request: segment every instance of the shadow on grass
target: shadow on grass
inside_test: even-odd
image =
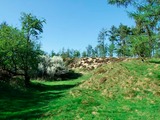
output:
[[[160,64],[160,60],[149,60],[149,63]]]
[[[46,76],[46,77],[43,78],[48,81],[53,81],[54,78],[54,81],[64,81],[77,79],[83,75],[84,74],[73,72],[75,71],[71,70],[69,72],[64,74],[58,75],[56,75],[52,78]]]
[[[61,77],[67,80],[74,79],[76,79],[82,76],[82,73],[77,73],[71,70],[69,71],[71,72],[69,72],[63,76]]]
[[[63,91],[74,87],[78,84],[72,85],[47,85],[39,83],[34,83],[33,85],[32,83],[29,89],[32,91],[36,91],[36,90],[40,92],[53,91],[60,91],[58,92]]]
[[[64,91],[71,88],[75,86],[76,85],[46,85],[38,83],[32,83],[31,87],[29,89],[25,90],[21,90],[12,88],[9,86],[5,85],[1,85],[0,88],[0,119],[31,119],[43,117],[44,113],[45,113],[50,109],[48,105],[51,101],[56,103],[56,100],[61,97],[65,94]],[[54,109],[53,107],[52,109]]]

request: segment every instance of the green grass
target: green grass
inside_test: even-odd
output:
[[[153,59],[143,63],[138,60],[134,60],[106,65],[103,66],[95,70],[76,79],[65,81],[48,82],[40,81],[33,80],[31,89],[25,90],[14,89],[7,86],[2,86],[0,93],[0,119],[28,119],[69,120],[135,120],[139,119],[146,120],[159,120],[160,116],[160,64],[159,59]]]
[[[5,85],[1,86],[0,89],[0,119],[34,119],[43,117],[48,111],[55,109],[59,109],[57,108],[56,108],[55,103],[57,105],[59,104],[58,100],[61,99],[65,98],[66,94],[67,94],[68,90],[76,86],[81,82],[84,80],[88,79],[89,77],[90,76],[86,75],[74,80],[62,81],[52,82],[36,81],[34,80],[33,79],[31,88],[30,88],[26,90],[22,90],[9,87],[11,86]]]

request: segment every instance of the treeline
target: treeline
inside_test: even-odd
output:
[[[129,26],[121,24],[117,27],[113,25],[111,28],[104,28],[99,32],[98,37],[98,43],[94,48],[91,44],[87,46],[85,51],[81,52],[77,50],[64,49],[60,52],[58,54],[65,58],[66,57],[104,57],[108,56],[113,57],[113,56],[118,57],[160,57],[160,1],[158,0],[139,0],[135,1],[131,0],[108,0],[108,3],[112,5],[116,5],[119,7],[125,7],[132,6],[134,9],[134,11],[128,12],[128,16],[133,19],[135,20],[136,26]]]
[[[88,45],[84,51],[82,52],[78,50],[71,49],[67,49],[63,48],[60,52],[56,53],[53,50],[50,55],[52,56],[56,55],[61,56],[64,58],[72,58],[91,57],[160,57],[160,32],[158,26],[159,28],[158,24],[155,28],[153,32],[152,29],[148,29],[150,30],[150,34],[148,34],[147,27],[144,27],[142,28],[138,26],[132,27],[130,27],[126,25],[121,24],[117,27],[113,25],[110,29],[106,29],[104,28],[99,32],[98,37],[97,44],[94,48],[92,45]]]
[[[35,76],[40,75],[44,77],[48,76],[51,78],[57,75],[67,73],[69,69],[66,69],[62,59],[58,57],[52,57],[55,56],[60,56],[64,58],[69,58],[92,57],[104,57],[108,56],[113,57],[113,56],[120,57],[160,57],[160,0],[138,0],[134,1],[130,0],[108,0],[108,4],[113,4],[119,6],[127,7],[129,5],[133,7],[135,11],[133,12],[128,12],[129,17],[135,20],[136,26],[132,27],[121,24],[117,27],[113,25],[110,29],[103,29],[99,32],[98,37],[98,41],[97,39],[98,44],[94,47],[89,44],[83,52],[78,50],[68,49],[63,48],[60,52],[56,53],[53,50],[48,56],[44,51],[40,49],[40,44],[37,40],[40,38],[40,34],[43,33],[43,26],[46,20],[37,18],[37,17],[30,14],[23,13],[20,19],[21,25],[20,29],[9,25],[5,22],[0,24],[0,80],[5,78],[1,78],[3,72],[9,74],[10,78],[14,76],[19,76],[19,75],[24,77],[25,85],[29,86],[30,82],[30,78]]]
[[[160,55],[160,6],[160,1],[158,0],[135,0],[137,1],[131,0],[107,0],[109,4],[113,5],[117,5],[119,7],[133,7],[134,11],[128,12],[127,12],[129,17],[130,17],[135,20],[136,26],[134,27],[129,27],[121,24],[117,29],[114,25],[109,31],[101,32],[103,33],[99,35],[102,36],[106,33],[105,35],[109,37],[110,44],[108,48],[109,48],[109,53],[112,57],[112,53],[116,53],[117,56],[128,56],[132,57],[136,56],[143,57],[159,57]],[[104,41],[103,37],[100,41]]]

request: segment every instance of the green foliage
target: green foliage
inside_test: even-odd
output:
[[[51,57],[56,56],[56,53],[52,50],[50,54]]]
[[[159,34],[158,36],[159,30],[159,25],[160,17],[159,13],[160,9],[160,5],[159,7],[160,1],[158,0],[138,0],[134,1],[130,0],[108,0],[108,3],[114,5],[121,6],[125,6],[126,8],[129,4],[130,5],[133,7],[134,7],[134,11],[130,12],[128,12],[129,17],[133,18],[135,20],[136,24],[136,26],[132,32],[134,32],[134,35],[136,35],[136,38],[142,35],[148,36],[144,39],[148,40],[148,44],[147,44],[146,48],[141,48],[144,49],[148,49],[148,51],[146,55],[143,56],[154,56],[155,52],[159,48],[155,47],[157,45],[157,41]],[[123,48],[118,50],[118,51],[123,53],[124,52],[124,48],[126,48],[126,45],[125,47],[121,47]],[[120,33],[121,35],[125,35],[126,34]],[[124,40],[123,37],[123,36],[120,36],[123,38],[120,40]],[[139,42],[140,43],[139,46],[142,44]],[[129,34],[126,35],[129,36]],[[122,31],[124,32],[123,29]],[[136,29],[136,33],[135,31]],[[141,52],[140,50],[139,52]],[[149,51],[149,55],[148,53]]]
[[[130,41],[128,40],[129,38],[128,36],[132,35],[132,31],[130,27],[126,26],[127,25],[120,24],[118,28],[114,26],[111,27],[110,30],[102,29],[102,30],[99,35],[99,38],[98,45],[100,57],[103,57],[107,55],[107,53],[112,57],[115,52],[119,58],[120,57],[131,56],[130,49],[131,49],[130,46]],[[104,42],[107,36],[110,44],[109,45],[108,47],[106,43],[104,43]]]
[[[83,51],[82,53],[82,57],[87,57],[87,55],[86,51]]]
[[[110,38],[108,38],[111,43],[108,48],[110,58],[111,57],[113,57],[113,53],[115,52],[117,39],[117,34],[118,36],[117,32],[118,32],[117,28],[113,25],[110,29],[109,31],[108,29],[108,34],[106,35]]]
[[[37,18],[38,17],[32,15],[31,13],[29,14],[23,13],[21,17],[22,31],[24,33],[26,40],[27,44],[25,48],[26,50],[24,55],[23,62],[25,63],[24,67],[24,71],[25,81],[26,86],[28,86],[30,82],[30,68],[32,68],[35,64],[36,62],[37,66],[36,68],[38,68],[38,57],[40,54],[39,55],[39,51],[38,49],[40,48],[38,44],[36,44],[34,40],[39,38],[39,36],[43,31],[43,24],[45,21],[46,20],[41,20]],[[33,48],[33,50],[29,50],[32,46]]]
[[[73,53],[74,58],[80,58],[80,54],[81,56],[80,51],[76,50],[74,50],[74,51],[74,55]]]
[[[40,33],[43,33],[43,23],[45,23],[45,21],[43,18],[42,20],[37,18],[37,17],[32,15],[31,13],[27,14],[26,13],[22,13],[21,18],[22,30],[25,34],[28,40],[29,41],[34,38],[38,39],[36,38],[38,38]]]
[[[146,36],[141,36],[143,35],[139,36],[141,35],[137,36],[133,36],[130,38],[132,47],[131,48],[131,52],[134,53],[132,54],[136,56],[137,55],[140,57],[149,57],[150,55],[150,48],[148,42],[148,40]]]
[[[94,47],[91,46],[93,45],[89,45],[86,47],[86,51],[83,51],[82,53],[82,57],[94,57],[92,58],[96,57],[99,57],[100,55],[100,49],[98,45],[94,48]]]
[[[66,50],[65,48],[61,48],[63,49],[61,50],[56,54],[55,52],[55,55],[60,56],[65,60],[65,59],[70,58],[80,58],[81,56],[81,54],[79,50],[69,49]]]
[[[110,58],[111,57],[113,57],[113,54],[115,49],[115,45],[114,44],[110,44],[108,48]]]
[[[69,81],[46,82],[34,80],[32,86],[30,89],[24,91],[10,88],[6,86],[0,86],[0,112],[1,114],[0,119],[61,119],[84,119],[88,120],[93,119],[97,120],[98,119],[121,119],[126,120],[131,119],[143,119],[141,120],[151,119],[158,120],[160,116],[159,113],[160,102],[159,95],[160,95],[159,91],[160,87],[159,85],[159,81],[160,59],[149,59],[148,62],[143,63],[139,60],[131,60],[123,62],[105,65],[98,69],[89,73],[86,72],[85,75],[77,79],[73,79]]]
[[[89,45],[86,47],[87,57],[92,57],[92,47],[93,46]]]
[[[71,95],[68,99],[64,96],[67,95],[69,89],[73,88],[74,87],[80,83],[88,79],[89,77],[90,76],[86,75],[79,78],[70,80],[71,81],[60,81],[52,82],[36,81],[38,80],[33,81],[30,87],[30,88],[22,90],[20,89],[13,88],[10,86],[6,86],[8,85],[1,84],[0,89],[0,110],[1,116],[0,114],[0,119],[46,119],[48,118],[49,120],[50,115],[46,113],[54,110],[58,112],[59,107],[64,105],[71,100]],[[62,100],[61,102],[58,100]]]
[[[11,26],[1,24],[0,34],[1,38],[0,42],[0,46],[1,68],[9,72],[14,75],[25,75],[26,70],[26,66],[28,68],[28,72],[30,76],[33,74],[34,70],[36,70],[38,65],[38,59],[37,57],[40,53],[39,45],[33,42],[32,41],[28,47],[28,45],[27,41],[24,35],[21,31],[16,28],[11,27]],[[26,60],[26,55],[29,58],[27,59]],[[26,54],[29,53],[31,54]],[[29,64],[26,64],[27,63]]]
[[[20,30],[11,26],[7,25],[6,23],[2,23],[0,26],[0,60],[1,58],[0,67],[4,70],[5,70],[14,75],[20,75],[24,76],[26,86],[28,86],[30,81],[30,77],[32,77],[35,73],[38,67],[39,59],[39,57],[38,57],[42,52],[40,49],[40,44],[32,39],[38,39],[38,35],[42,32],[43,32],[43,21],[40,20],[30,14],[25,14],[24,12],[21,18],[22,26],[22,30]]]
[[[100,32],[98,36],[98,46],[97,44],[98,52],[98,56],[101,57],[106,57],[107,53],[107,44],[105,42],[107,34],[107,30],[103,28]]]
[[[113,5],[116,4],[118,6],[123,6],[127,7],[129,4],[133,3],[133,0],[107,0],[108,3]]]

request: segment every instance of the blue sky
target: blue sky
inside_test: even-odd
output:
[[[86,46],[90,44],[95,47],[97,43],[97,39],[99,31],[103,28],[109,29],[112,25],[119,26],[120,23],[130,26],[134,26],[134,21],[127,16],[126,9],[122,8],[117,8],[116,6],[112,6],[107,4],[106,0],[0,0],[0,22],[6,21],[10,25],[20,28],[20,16],[22,12],[31,13],[39,18],[46,18],[46,23],[44,26],[44,32],[40,41],[42,45],[42,49],[48,53],[52,50],[57,52],[64,47],[65,48],[76,49],[81,51],[85,50]]]

